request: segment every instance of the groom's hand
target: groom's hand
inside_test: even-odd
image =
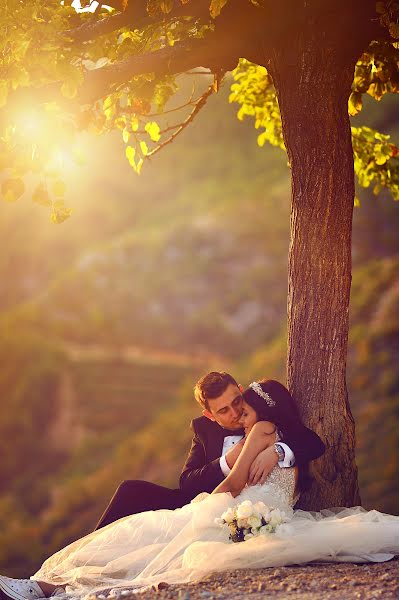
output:
[[[278,462],[278,456],[275,450],[273,445],[260,452],[254,460],[250,468],[249,472],[248,485],[255,485],[259,483],[262,484],[264,483],[267,477],[270,472]]]

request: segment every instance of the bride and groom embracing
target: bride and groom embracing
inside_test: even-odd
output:
[[[195,386],[195,395],[203,410],[203,416],[194,420],[192,445],[180,478],[180,489],[172,490],[146,482],[126,481],[118,489],[94,531],[49,557],[28,581],[0,576],[0,594],[3,600],[29,600],[49,596],[79,597],[112,589],[117,596],[124,588],[138,590],[161,581],[179,583],[198,579],[212,571],[240,568],[256,568],[322,561],[381,562],[399,554],[399,517],[364,510],[360,507],[337,509],[317,513],[292,509],[301,493],[309,484],[308,463],[324,453],[324,444],[317,435],[302,424],[293,398],[282,384],[272,380],[253,382],[244,392],[231,375],[223,372],[213,372],[204,376]],[[232,544],[226,527],[220,527],[221,516],[234,515],[236,505],[258,508],[262,506],[266,510],[279,509],[286,517],[270,531],[247,539],[244,543]]]

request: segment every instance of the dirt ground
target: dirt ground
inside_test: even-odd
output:
[[[169,585],[162,583],[135,596],[136,600],[167,600],[171,599],[188,600],[265,600],[270,599],[283,600],[346,600],[399,599],[399,557],[386,563],[368,564],[321,563],[304,566],[294,566],[255,570],[239,570],[213,574],[200,582],[181,585]],[[128,594],[124,591],[124,596],[128,599]]]

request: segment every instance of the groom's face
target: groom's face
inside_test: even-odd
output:
[[[240,420],[243,408],[243,398],[241,390],[235,385],[229,384],[228,386],[221,396],[208,400],[209,406],[209,411],[204,409],[203,414],[223,427],[232,430],[241,428]]]

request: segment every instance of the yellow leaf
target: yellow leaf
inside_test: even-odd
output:
[[[22,179],[10,178],[3,182],[1,188],[3,199],[9,202],[14,202],[20,198],[23,194],[25,190],[25,185]]]
[[[51,201],[49,197],[48,191],[43,183],[40,183],[35,189],[32,195],[32,200],[36,203],[45,206],[51,206]]]
[[[228,0],[211,0],[210,9],[210,13],[213,18],[216,18],[220,13],[222,9],[226,4]]]
[[[129,131],[125,128],[124,127],[122,134],[123,139],[124,143],[128,143],[130,136],[130,135]]]
[[[389,25],[389,32],[393,38],[399,38],[399,24],[394,22],[391,22]]]
[[[160,133],[160,128],[159,126],[156,122],[152,121],[147,123],[146,122],[145,129],[149,135],[152,141],[157,142],[158,142],[161,136]]]
[[[132,146],[127,146],[126,149],[125,154],[126,152],[126,157],[128,160],[130,165],[135,169],[136,169],[135,156],[135,148],[131,147]]]
[[[362,96],[360,92],[352,92],[349,98],[348,103],[348,111],[350,116],[354,116],[358,114],[362,109]]]
[[[139,122],[137,117],[132,117],[131,122],[132,131],[136,132],[139,126]]]
[[[103,102],[103,110],[105,110],[111,107],[113,103],[113,101],[112,96],[108,96]]]
[[[123,130],[126,126],[126,117],[124,116],[119,116],[121,117],[117,117],[114,121],[114,125],[118,128]]]
[[[55,196],[60,197],[64,196],[65,192],[65,187],[66,187],[64,182],[60,180],[57,180],[53,182],[52,186],[53,192]]]
[[[7,102],[8,94],[8,86],[7,81],[1,79],[0,84],[0,108],[4,106]]]
[[[144,156],[146,156],[148,153],[148,148],[146,142],[142,140],[141,142],[140,140],[140,148],[143,155]]]
[[[51,216],[51,221],[56,224],[60,224],[70,217],[71,213],[72,213],[72,209],[64,206],[60,207],[58,207],[54,210],[52,211]]]
[[[64,82],[61,87],[61,92],[63,96],[69,99],[73,99],[77,94],[78,87],[75,81],[73,81],[69,80]]]
[[[162,13],[166,14],[170,13],[173,7],[174,1],[175,0],[161,0],[160,5],[160,6]]]
[[[136,170],[137,174],[140,174],[143,163],[144,162],[142,158],[140,158],[137,164],[137,166]]]

